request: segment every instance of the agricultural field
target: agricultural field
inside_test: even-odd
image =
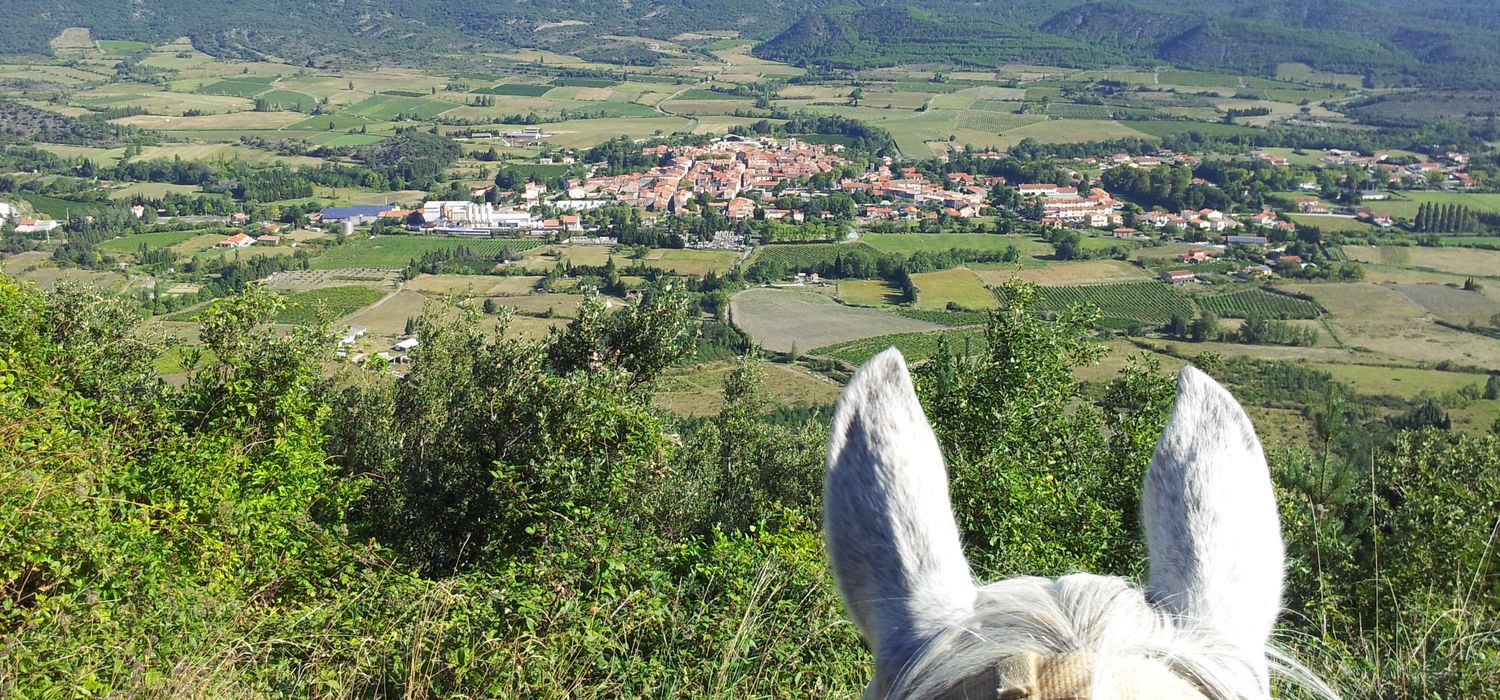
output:
[[[943,252],[958,249],[1000,252],[1014,246],[1023,257],[1051,255],[1053,251],[1051,245],[1031,236],[972,233],[905,233],[891,234],[865,233],[860,236],[859,241],[881,253],[899,253],[905,255],[920,251],[931,252]]]
[[[949,308],[950,303],[966,309],[974,310],[996,308],[1000,305],[993,292],[971,271],[963,266],[949,270],[912,274],[911,278],[918,291],[916,305],[917,309],[938,310]]]
[[[1322,310],[1316,303],[1308,299],[1295,297],[1264,288],[1249,288],[1222,294],[1202,295],[1197,297],[1196,302],[1205,311],[1224,318],[1246,318],[1253,316],[1275,319],[1313,319],[1322,315]]]
[[[644,265],[682,275],[693,275],[702,276],[712,272],[719,275],[725,274],[737,264],[741,255],[736,251],[685,249],[654,249],[641,261]]]
[[[149,250],[165,248],[174,248],[201,234],[198,230],[187,230],[129,235],[102,242],[96,246],[98,250],[109,253],[120,254],[137,252],[143,244]]]
[[[1315,227],[1329,233],[1362,235],[1376,233],[1377,227],[1348,216],[1325,214],[1288,214],[1287,218],[1297,225]]]
[[[1430,284],[1398,284],[1391,287],[1439,320],[1461,325],[1474,324],[1481,326],[1497,325],[1492,322],[1500,316],[1500,303],[1487,291],[1467,291],[1458,286]]]
[[[1312,365],[1317,369],[1330,373],[1336,380],[1349,384],[1362,394],[1392,396],[1409,399],[1424,396],[1436,397],[1445,393],[1455,392],[1463,388],[1476,386],[1482,389],[1485,379],[1485,375],[1403,367],[1324,363]]]
[[[342,245],[329,247],[312,260],[312,268],[317,269],[360,268],[401,268],[429,251],[450,251],[462,246],[481,256],[500,256],[508,252],[524,251],[541,244],[533,239],[468,239],[408,236],[381,236],[376,238],[351,240]]]
[[[773,351],[786,352],[795,347],[805,349],[825,346],[878,335],[907,332],[941,330],[941,325],[907,318],[880,310],[845,306],[837,303],[825,293],[801,289],[752,288],[738,293],[731,300],[731,317],[736,326],[743,330],[758,344]]]
[[[1433,363],[1448,361],[1486,367],[1500,366],[1500,341],[1477,334],[1444,328],[1434,323],[1432,314],[1392,285],[1364,282],[1332,284],[1299,283],[1282,285],[1287,291],[1312,297],[1328,312],[1327,326],[1339,342],[1358,352],[1385,358],[1387,362],[1407,364],[1416,362]]]
[[[722,405],[724,380],[736,365],[731,361],[721,361],[668,369],[658,380],[652,399],[653,406],[684,416],[704,416],[717,414]],[[837,400],[841,387],[832,381],[815,375],[798,366],[769,362],[764,364],[765,382],[761,387],[771,407],[781,406],[830,404]]]
[[[1500,213],[1500,193],[1474,193],[1423,191],[1400,191],[1391,193],[1391,199],[1365,202],[1374,210],[1398,218],[1409,220],[1414,219],[1421,204],[1432,203],[1443,205],[1454,204],[1468,207],[1479,212]]]
[[[876,307],[896,304],[900,302],[900,291],[883,280],[871,280],[852,279],[838,281],[838,296],[840,302],[851,305]]]
[[[1352,260],[1368,263],[1377,263],[1452,274],[1500,278],[1500,251],[1452,247],[1415,247],[1383,246],[1375,248],[1364,246],[1344,246],[1345,253]]]
[[[385,292],[360,285],[349,285],[291,293],[284,298],[286,305],[274,318],[274,322],[298,325],[309,325],[344,317],[376,302],[385,297]]]
[[[1179,291],[1159,282],[1134,282],[1129,283],[1043,287],[1039,287],[1039,308],[1048,311],[1062,311],[1076,305],[1097,307],[1103,317],[1150,324],[1166,323],[1174,314],[1190,318],[1197,314],[1191,300]]]
[[[1045,286],[1077,285],[1151,280],[1150,273],[1130,263],[1114,260],[1056,261],[1049,264],[1008,269],[985,269],[976,266],[975,273],[988,285],[999,286],[1014,278],[1030,283]]]

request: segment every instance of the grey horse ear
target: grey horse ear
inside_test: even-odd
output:
[[[870,360],[852,379],[837,405],[829,443],[825,487],[825,537],[840,590],[852,617],[875,652],[878,673],[895,673],[934,635],[972,614],[976,590],[963,552],[948,497],[947,479],[940,448],[917,399],[902,356],[893,347]],[[878,676],[872,688],[882,688],[890,679]]]
[[[1149,553],[1149,584],[1151,598],[1159,607],[1187,619],[1238,647],[1266,685],[1265,649],[1281,606],[1284,556],[1270,474],[1254,429],[1242,408],[1224,388],[1191,365],[1179,373],[1177,399],[1145,478],[1142,508]]]

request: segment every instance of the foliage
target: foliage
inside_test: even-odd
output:
[[[543,341],[503,340],[482,331],[472,310],[435,305],[415,323],[422,342],[405,377],[361,369],[323,375],[333,338],[324,329],[272,327],[285,300],[258,289],[215,303],[202,317],[204,352],[187,351],[188,381],[173,387],[155,375],[162,340],[145,335],[130,302],[66,287],[44,295],[0,277],[0,555],[0,621],[8,647],[0,659],[0,693],[21,698],[89,695],[625,697],[854,697],[869,665],[833,591],[816,530],[827,411],[763,419],[762,362],[750,351],[729,376],[720,413],[702,420],[677,420],[649,409],[651,375],[693,347],[685,293],[662,286],[635,308],[611,312],[591,301],[567,330]],[[1314,410],[1315,447],[1270,448],[1289,556],[1287,631],[1302,654],[1352,696],[1484,696],[1496,683],[1500,572],[1494,553],[1500,483],[1500,437],[1466,437],[1427,427],[1355,455],[1348,434],[1368,434],[1370,417],[1323,373],[1287,364],[1205,362],[1243,398]],[[955,507],[979,578],[1085,570],[1140,575],[1139,482],[1172,396],[1172,383],[1149,360],[1137,360],[1104,386],[1080,385],[1073,369],[1099,357],[1091,313],[1079,307],[1041,318],[1034,287],[1011,285],[978,342],[941,339],[914,379],[949,461]]]

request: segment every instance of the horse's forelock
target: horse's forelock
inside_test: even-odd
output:
[[[989,700],[1023,688],[1032,700],[1071,697],[1106,699],[1155,698],[1178,700],[1264,697],[1256,673],[1235,646],[1171,617],[1148,603],[1141,591],[1121,578],[1079,574],[1056,579],[1016,578],[982,587],[973,617],[934,639],[895,677],[888,697],[950,700],[983,697]],[[1051,680],[1034,670],[1029,681],[1013,672],[1026,658],[1077,672],[1080,659],[1087,659],[1091,670],[1084,695],[1076,695],[1070,681]]]

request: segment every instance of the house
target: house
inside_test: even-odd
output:
[[[1275,273],[1269,266],[1261,264],[1250,265],[1242,269],[1235,273],[1239,277],[1246,279],[1265,277],[1270,277]]]
[[[354,344],[359,337],[363,336],[366,332],[365,326],[353,325],[345,333],[338,342],[339,347],[346,347]]]
[[[736,197],[728,203],[725,212],[726,217],[733,220],[741,220],[750,218],[754,212],[754,204],[751,200],[741,197]]]
[[[1179,284],[1183,284],[1196,280],[1196,275],[1191,270],[1170,270],[1163,272],[1160,278],[1163,282],[1175,285]]]
[[[140,204],[135,204],[130,207],[130,211],[133,217],[137,219],[142,218],[145,212],[145,207]]]
[[[383,205],[359,205],[332,207],[323,209],[320,213],[320,220],[324,222],[338,222],[349,221],[356,225],[372,222],[379,218],[382,213],[396,209],[391,205],[385,204]]]
[[[240,248],[247,247],[255,243],[255,239],[245,233],[240,232],[223,239],[214,245],[215,248]]]
[[[1294,267],[1301,268],[1304,260],[1299,256],[1295,255],[1279,255],[1276,261],[1278,267],[1287,268]]]
[[[1212,260],[1214,256],[1213,252],[1207,249],[1195,248],[1177,258],[1182,262],[1188,264],[1195,264],[1207,261]]]
[[[561,226],[564,230],[576,232],[582,231],[583,227],[580,216],[575,214],[567,214],[559,217],[559,221]]]
[[[402,352],[411,350],[418,346],[420,342],[416,336],[400,341],[391,347],[393,350]]]
[[[49,232],[57,228],[61,223],[51,219],[44,219],[20,218],[15,228],[16,233],[26,233]]]
[[[255,238],[255,243],[265,245],[278,246],[281,238],[279,235],[262,235]]]

